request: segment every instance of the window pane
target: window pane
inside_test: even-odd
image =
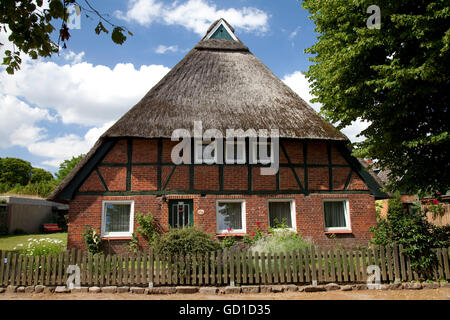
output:
[[[106,204],[105,225],[105,233],[114,232],[129,232],[130,228],[130,214],[131,204]]]
[[[290,202],[269,202],[269,215],[270,225],[271,227],[275,227],[279,225],[280,224],[284,224],[289,227],[292,228],[291,213]]]
[[[324,202],[325,218],[325,228],[342,227],[346,227],[345,214],[345,202],[341,201],[337,202],[338,201],[326,201],[328,202]]]
[[[218,202],[218,226],[220,230],[225,230],[229,228],[234,229],[242,229],[242,203],[234,203]]]

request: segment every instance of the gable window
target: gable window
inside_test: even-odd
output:
[[[217,232],[218,233],[245,233],[246,228],[245,223],[245,200],[217,200],[216,205]]]
[[[295,220],[295,204],[293,200],[276,199],[268,201],[269,221],[269,227],[274,228],[280,227],[281,224],[292,230],[296,230],[295,225],[296,225]]]
[[[350,223],[348,204],[348,200],[334,199],[328,199],[323,201],[324,219],[325,231],[347,231],[351,230]]]
[[[228,164],[245,164],[246,162],[246,146],[245,141],[241,141],[237,140],[239,141],[225,141],[225,163]]]
[[[133,232],[134,206],[134,201],[103,201],[102,218],[102,237],[131,237]]]

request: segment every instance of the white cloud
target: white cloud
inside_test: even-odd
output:
[[[178,47],[177,45],[167,46],[163,45],[159,45],[156,49],[155,52],[159,54],[165,54],[167,52],[176,52],[178,51]]]
[[[85,52],[84,51],[77,54],[74,52],[70,50],[69,52],[64,54],[64,59],[71,62],[71,64],[76,64],[81,62],[85,54]]]
[[[155,0],[129,0],[128,11],[124,13],[120,11],[115,12],[116,17],[128,21],[134,21],[141,25],[148,26],[154,22],[170,25],[179,25],[200,35],[204,35],[211,23],[220,18],[226,19],[233,27],[248,32],[264,33],[269,30],[268,23],[269,15],[265,12],[259,9],[252,7],[244,7],[240,9],[231,8],[218,10],[215,4],[211,4],[206,0],[189,0],[182,3],[176,1],[171,4],[165,3]]]
[[[154,85],[168,72],[169,68],[159,65],[145,65],[137,69],[130,63],[119,63],[112,69],[106,66],[100,65],[95,66],[85,62],[61,66],[54,63],[39,60],[22,63],[21,70],[16,72],[13,76],[9,75],[3,70],[0,74],[0,91],[22,98],[29,103],[44,109],[53,108],[61,118],[62,122],[68,124],[80,124],[86,126],[101,126],[106,122],[116,120],[127,111],[144,96],[147,91]]]
[[[61,137],[54,138],[49,140],[31,143],[27,147],[30,153],[51,159],[42,162],[42,164],[54,167],[58,167],[64,160],[69,159],[73,156],[77,156],[81,154],[86,154],[95,143],[102,133],[103,134],[114,122],[108,122],[102,126],[90,129],[83,137],[73,134],[67,134]]]
[[[317,103],[311,103],[311,101],[314,97],[310,91],[310,84],[308,80],[303,73],[299,71],[295,71],[294,73],[290,74],[284,76],[282,80],[295,92],[312,107],[317,112],[319,112],[321,108],[321,104],[316,102]],[[363,136],[358,137],[359,134],[370,125],[370,122],[359,120],[353,122],[350,126],[348,126],[341,130],[350,140],[352,142],[360,142],[366,138]]]
[[[29,143],[40,140],[46,136],[46,130],[36,125],[37,122],[45,120],[49,121],[53,121],[56,119],[49,114],[48,110],[30,106],[26,103],[11,95],[0,93],[0,147],[9,147],[13,145],[25,146]]]

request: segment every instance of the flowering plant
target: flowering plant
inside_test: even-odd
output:
[[[28,255],[38,256],[52,254],[57,254],[65,250],[64,245],[62,240],[47,238],[36,239],[34,238],[29,238],[26,244],[19,243],[13,250],[18,250],[20,253]]]
[[[424,205],[425,213],[427,212],[431,212],[432,213],[434,218],[436,218],[436,216],[440,216],[444,214],[445,210],[445,208],[443,204],[438,199],[434,199],[432,200],[425,200],[423,201]],[[439,197],[439,192],[438,195]]]

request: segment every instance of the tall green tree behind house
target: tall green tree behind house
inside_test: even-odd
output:
[[[0,183],[11,185],[15,185],[17,184],[22,185],[26,185],[29,181],[32,175],[32,171],[33,169],[30,162],[21,159],[15,158],[10,158],[0,158]]]
[[[317,43],[307,50],[313,63],[305,75],[311,80],[312,92],[322,105],[321,113],[330,121],[342,128],[359,118],[371,123],[362,133],[367,139],[355,144],[355,155],[379,160],[377,165],[382,169],[391,171],[389,182],[390,189],[414,193],[418,192],[443,193],[450,189],[450,123],[448,113],[450,102],[450,2],[446,0],[383,0],[375,1],[353,0],[339,1],[317,0],[304,0],[303,5],[310,13],[319,34]],[[367,21],[372,14],[367,12],[367,8],[375,3],[381,10],[381,29],[368,28]]]

